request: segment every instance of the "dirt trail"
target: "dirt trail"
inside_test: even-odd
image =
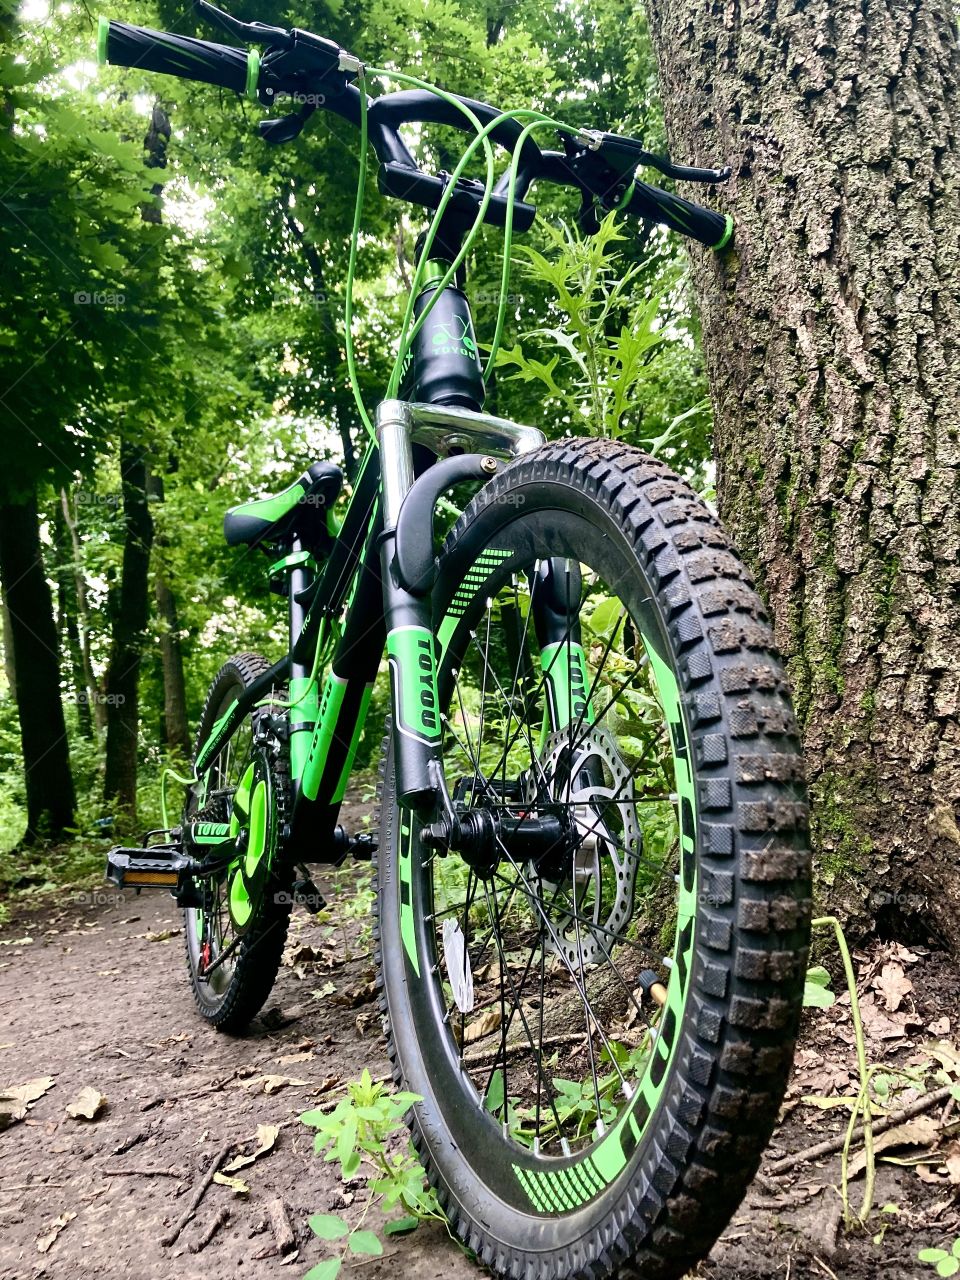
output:
[[[328,933],[298,910],[294,916],[294,943],[322,951],[321,959],[284,966],[268,1006],[297,1015],[289,1024],[272,1031],[258,1019],[244,1039],[226,1038],[208,1029],[197,1017],[183,969],[181,917],[166,894],[120,895],[104,887],[85,902],[66,890],[57,905],[13,919],[0,941],[0,1086],[52,1075],[56,1085],[33,1105],[28,1118],[0,1135],[0,1277],[134,1277],[138,1280],[232,1280],[236,1277],[297,1278],[332,1252],[306,1226],[309,1213],[328,1211],[355,1218],[361,1195],[351,1205],[331,1167],[313,1154],[311,1136],[296,1117],[367,1067],[375,1074],[388,1070],[374,1005],[366,996],[372,960],[354,942],[355,958],[338,964]],[[915,1261],[917,1248],[960,1228],[953,1187],[926,1190],[911,1171],[882,1169],[877,1201],[895,1200],[909,1213],[893,1223],[881,1248],[863,1234],[836,1250],[836,1159],[803,1176],[773,1204],[756,1187],[699,1274],[721,1280],[871,1278],[882,1273],[889,1280],[934,1273]],[[347,1264],[365,1278],[473,1280],[480,1272],[438,1225],[429,1224],[407,1238],[388,1240],[384,1258]],[[282,1127],[275,1150],[241,1172],[251,1188],[247,1197],[213,1184],[175,1245],[165,1248],[159,1240],[183,1212],[215,1153],[228,1141],[253,1138],[258,1123]],[[836,1113],[823,1117],[801,1107],[776,1138],[782,1151],[804,1146],[819,1136],[810,1125],[839,1127]],[[275,1251],[265,1206],[278,1195],[286,1202],[299,1250],[284,1260]],[[106,1094],[109,1108],[94,1122],[70,1119],[64,1110],[84,1085]],[[223,1208],[231,1216],[200,1254],[189,1250]],[[36,1243],[60,1215],[72,1215],[46,1253]],[[261,1078],[270,1074],[298,1080],[267,1096]],[[928,1208],[935,1194],[941,1205],[928,1224]],[[164,1177],[116,1170],[163,1170]],[[304,1055],[291,1064],[279,1060],[297,1052]]]

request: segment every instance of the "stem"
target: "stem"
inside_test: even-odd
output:
[[[842,1158],[842,1195],[845,1221],[849,1226],[850,1216],[847,1188],[847,1158],[857,1116],[862,1110],[865,1160],[865,1181],[864,1194],[858,1218],[861,1224],[867,1219],[873,1207],[875,1176],[875,1165],[871,1108],[869,1087],[872,1070],[867,1066],[865,1041],[851,956],[840,924],[836,917],[826,916],[812,920],[811,928],[832,928],[843,964],[851,1006],[860,1081],[860,1091],[853,1109]]]

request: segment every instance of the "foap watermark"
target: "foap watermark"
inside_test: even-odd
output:
[[[273,103],[291,103],[298,106],[307,106],[315,108],[322,108],[327,102],[327,96],[323,94],[281,91],[276,92],[273,96]]]
[[[105,494],[81,488],[77,488],[74,493],[74,500],[78,506],[100,506],[119,507],[121,499],[119,494]]]
[[[96,889],[88,891],[82,891],[72,894],[69,900],[72,905],[88,907],[118,906],[123,904],[126,900],[126,895],[119,890]]]
[[[525,302],[524,295],[511,293],[504,294],[499,290],[479,290],[472,295],[475,306],[499,306],[502,300],[508,306],[520,306]]]
[[[273,895],[273,900],[276,905],[294,905],[298,903],[314,913],[321,911],[326,905],[325,899],[318,893],[312,893],[308,891],[293,893],[286,891],[280,891]]]
[[[79,704],[101,705],[118,707],[124,705],[126,701],[125,695],[100,693],[86,690],[82,690],[73,695],[72,700]]]
[[[123,293],[111,290],[80,290],[73,293],[73,301],[75,305],[80,305],[100,307],[121,307],[125,305],[126,299]]]

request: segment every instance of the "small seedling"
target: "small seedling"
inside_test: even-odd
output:
[[[404,1119],[411,1106],[422,1099],[410,1092],[391,1092],[383,1083],[375,1082],[365,1068],[359,1081],[347,1083],[347,1094],[331,1112],[309,1111],[299,1117],[303,1123],[317,1130],[314,1149],[328,1162],[338,1162],[343,1181],[355,1180],[365,1169],[368,1197],[355,1227],[337,1215],[315,1214],[307,1221],[315,1236],[330,1243],[344,1241],[339,1257],[328,1258],[309,1271],[303,1280],[335,1280],[347,1254],[375,1257],[383,1253],[382,1243],[377,1233],[362,1226],[374,1202],[386,1210],[401,1209],[403,1215],[387,1222],[383,1229],[385,1235],[401,1234],[414,1229],[424,1218],[447,1222],[434,1191],[426,1182],[426,1173],[409,1141],[405,1150],[387,1151],[387,1143],[406,1128]]]
[[[960,1236],[953,1241],[949,1251],[938,1248],[927,1248],[920,1250],[917,1256],[919,1260],[933,1266],[938,1276],[945,1277],[955,1276],[960,1270]]]
[[[831,977],[827,970],[819,965],[808,969],[806,974],[803,1001],[804,1007],[827,1008],[833,1006],[836,1001],[836,996],[830,988]]]

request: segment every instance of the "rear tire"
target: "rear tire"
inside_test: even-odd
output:
[[[235,1034],[243,1032],[265,1003],[273,987],[282,959],[292,906],[291,878],[281,875],[275,848],[270,874],[239,944],[227,962],[206,981],[201,975],[204,922],[202,912],[188,907],[184,912],[187,969],[197,1008],[203,1018],[220,1031]],[[245,653],[230,658],[217,674],[208,693],[198,731],[196,755],[229,705],[271,665],[260,655]],[[206,778],[218,770],[243,769],[253,749],[252,729],[257,717],[254,712],[208,767]],[[223,796],[204,806],[200,780],[189,792],[186,810],[187,821],[201,815],[213,821],[230,821],[233,801]],[[270,762],[277,804],[283,806],[288,776],[280,756]],[[221,899],[220,908],[228,923],[213,930],[224,950],[234,939],[224,931],[230,928],[229,914]],[[272,817],[275,829],[280,823],[279,812]]]
[[[681,858],[682,881],[695,866],[694,921],[688,950],[682,951],[679,916],[668,1004],[644,1070],[661,1077],[653,1087],[644,1076],[597,1139],[589,1129],[579,1150],[525,1146],[492,1115],[481,1072],[466,1066],[449,1013],[430,852],[420,844],[418,823],[396,805],[392,737],[385,744],[381,797],[377,957],[389,1051],[398,1083],[424,1098],[410,1113],[414,1142],[457,1235],[495,1274],[516,1280],[680,1277],[705,1256],[734,1213],[759,1165],[786,1088],[801,1011],[810,922],[810,865],[799,741],[785,677],[761,600],[717,521],[675,473],[638,450],[605,441],[567,440],[549,445],[509,466],[481,490],[450,533],[441,556],[434,625],[446,647],[439,662],[441,697],[458,687],[490,604],[544,557],[571,557],[617,583],[626,616],[663,667],[662,683],[675,682],[680,721],[670,723],[675,772],[688,763],[696,813],[691,865]],[[658,890],[642,901],[638,936],[656,941],[666,910]],[[452,791],[457,748],[446,735],[444,765]],[[579,1048],[557,1050],[561,1076]],[[536,1124],[547,1129],[541,1117],[538,1075]]]

